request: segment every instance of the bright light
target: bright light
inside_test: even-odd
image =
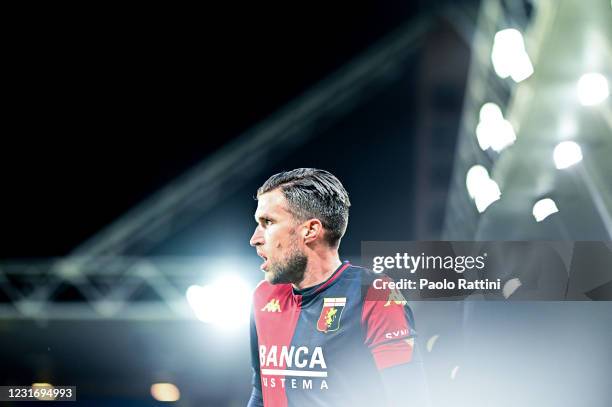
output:
[[[180,400],[180,392],[178,388],[174,384],[170,383],[156,383],[151,386],[150,391],[153,398],[158,401],[165,402],[174,402]]]
[[[480,213],[484,212],[492,203],[500,199],[501,195],[500,189],[495,181],[489,180],[485,188],[481,192],[477,194],[475,198],[475,202],[477,209]]]
[[[502,112],[500,108],[497,104],[493,103],[485,103],[481,108],[479,113],[479,117],[481,122],[493,122],[499,120],[503,120],[504,118]]]
[[[480,122],[476,128],[476,134],[478,143],[481,149],[484,151],[491,147],[491,143],[490,136],[494,134],[494,130],[491,126],[484,122]]]
[[[469,194],[471,198],[475,197],[477,192],[483,188],[489,178],[488,171],[484,167],[479,165],[475,165],[469,169],[466,178],[466,186]]]
[[[577,89],[578,97],[581,104],[585,106],[590,106],[598,104],[605,100],[609,95],[609,88],[607,78],[599,73],[589,73],[582,75],[578,82]]]
[[[493,103],[487,103],[482,106],[479,114],[480,120],[476,129],[476,134],[479,145],[483,151],[491,147],[494,151],[499,152],[508,146],[514,143],[516,139],[516,135],[512,126],[503,116],[500,107]]]
[[[559,211],[554,201],[550,198],[546,198],[538,201],[534,204],[532,212],[534,217],[537,222],[540,222],[546,218],[550,215],[558,212]]]
[[[576,143],[572,141],[565,141],[558,144],[555,148],[553,152],[553,158],[557,169],[564,169],[572,166],[575,164],[580,162],[583,158],[580,146]]]
[[[517,140],[512,125],[506,120],[501,120],[496,122],[481,122],[477,125],[476,132],[478,142],[481,149],[485,150],[491,147],[494,151],[499,152],[510,145],[511,145]]]
[[[430,352],[432,351],[434,346],[440,335],[438,335],[436,334],[429,338],[429,339],[426,344],[427,351]]]
[[[240,277],[228,275],[222,277],[211,284],[202,286],[193,285],[188,288],[186,294],[187,300],[194,311],[198,319],[204,322],[214,324],[220,327],[227,328],[232,328],[248,322],[250,309],[251,297],[251,291],[246,283]]]
[[[455,379],[459,369],[459,366],[455,366],[452,370],[450,376],[451,380],[453,380]]]
[[[515,278],[508,280],[504,285],[502,289],[503,296],[507,299],[519,288],[523,285],[522,284],[519,278]]]
[[[53,394],[54,386],[48,383],[33,383],[31,387],[32,387],[34,391],[39,390],[39,392],[35,392],[34,395],[37,400],[46,401],[50,401],[56,398]],[[38,396],[35,395],[38,394]]]
[[[502,78],[512,77],[513,80],[518,83],[532,75],[534,71],[532,64],[526,50],[522,34],[517,29],[506,29],[500,31],[495,35],[491,58],[496,73]]]
[[[497,183],[490,178],[487,170],[483,167],[479,165],[472,166],[466,175],[466,186],[469,194],[474,200],[478,211],[481,213],[494,202],[500,199],[501,193]]]

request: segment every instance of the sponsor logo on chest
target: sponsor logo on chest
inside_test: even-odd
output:
[[[261,381],[263,387],[269,389],[279,388],[280,389],[288,388],[306,390],[314,390],[312,389],[324,390],[328,389],[327,379],[328,375],[327,368],[322,348],[318,346],[312,349],[306,346],[270,346],[260,345],[259,350]]]

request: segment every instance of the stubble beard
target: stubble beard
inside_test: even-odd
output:
[[[297,248],[293,248],[290,254],[283,263],[273,264],[270,265],[270,269],[266,274],[266,280],[272,284],[286,284],[288,283],[296,285],[302,282],[307,267],[308,257]]]

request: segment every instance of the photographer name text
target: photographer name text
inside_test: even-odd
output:
[[[487,279],[477,280],[458,279],[457,281],[453,281],[446,279],[435,281],[423,278],[418,279],[418,281],[407,279],[401,279],[397,281],[389,281],[381,278],[377,278],[372,283],[373,288],[379,290],[413,290],[417,289],[422,290],[453,290],[457,289],[464,290],[501,290],[501,279],[491,280]]]

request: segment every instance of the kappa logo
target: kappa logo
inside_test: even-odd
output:
[[[281,312],[280,303],[278,299],[271,299],[261,310],[261,311],[270,312]]]
[[[338,330],[339,328],[340,320],[342,312],[346,304],[346,296],[341,298],[324,298],[323,308],[317,323],[317,329],[320,331],[325,333]]]
[[[403,296],[397,289],[392,289],[394,290],[391,290],[387,301],[384,305],[384,307],[387,307],[393,304],[405,306],[407,302]]]

